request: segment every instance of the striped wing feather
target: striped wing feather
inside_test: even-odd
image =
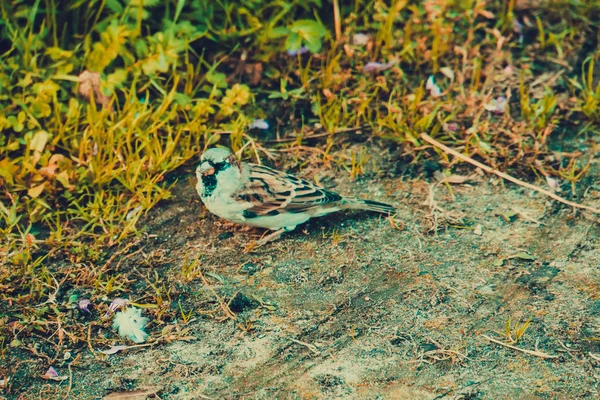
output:
[[[249,169],[249,182],[237,195],[242,200],[251,202],[254,206],[246,211],[248,217],[252,217],[264,215],[277,215],[283,213],[295,213],[302,212],[314,207],[341,201],[342,197],[335,193],[294,176],[277,171],[267,167],[248,163]]]

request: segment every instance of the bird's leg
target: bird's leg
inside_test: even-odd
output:
[[[293,231],[296,226],[292,226],[290,227],[285,227],[273,232],[257,241],[252,243],[248,244],[245,249],[245,254],[253,250],[279,238],[283,233]]]
[[[256,247],[258,247],[275,240],[280,237],[283,233],[287,231],[285,228],[282,228],[262,238],[257,242]]]

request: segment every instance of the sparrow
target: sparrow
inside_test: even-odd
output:
[[[285,232],[289,232],[310,219],[346,209],[356,209],[372,211],[390,215],[396,213],[393,206],[383,203],[343,196],[292,175],[262,165],[240,162],[230,150],[222,148],[211,148],[204,152],[196,170],[197,182],[196,189],[203,203],[210,212],[230,222],[268,229],[274,231],[259,241],[259,246],[275,239]]]

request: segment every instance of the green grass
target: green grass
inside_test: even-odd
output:
[[[53,297],[63,285],[80,288],[95,300],[127,293],[146,299],[156,317],[170,316],[188,321],[192,314],[186,304],[170,308],[172,288],[160,277],[142,277],[114,269],[109,256],[125,251],[140,232],[139,219],[170,194],[165,177],[183,165],[194,164],[204,149],[217,143],[243,151],[243,157],[266,160],[279,148],[301,167],[314,152],[325,167],[337,168],[355,179],[374,155],[350,146],[343,131],[358,128],[375,140],[390,140],[402,145],[415,164],[433,156],[449,162],[448,156],[426,146],[419,138],[421,131],[475,158],[528,179],[550,175],[566,181],[573,195],[588,169],[590,154],[573,154],[559,159],[548,157],[551,135],[568,128],[570,136],[599,134],[600,85],[597,70],[599,5],[594,2],[562,0],[536,9],[515,9],[515,2],[485,1],[357,1],[341,7],[341,39],[335,42],[333,3],[317,1],[222,1],[200,0],[140,1],[104,0],[59,2],[55,0],[14,0],[0,3],[0,289],[0,343],[4,343],[0,357],[8,357],[7,345],[39,331],[51,335],[74,305]],[[88,91],[78,78],[85,71],[97,72],[101,87]],[[81,323],[63,341],[84,344],[87,330]],[[196,259],[180,268],[185,280],[202,273]],[[367,63],[396,61],[388,70],[371,73],[362,70]],[[247,129],[256,118],[268,118],[271,126],[266,133]],[[432,74],[444,95],[435,98],[425,86]],[[501,96],[509,97],[506,107],[495,114],[488,107]],[[132,293],[134,279],[146,280],[147,293]],[[371,35],[368,44],[352,44],[356,32]],[[54,257],[69,260],[69,268],[55,268]],[[299,50],[303,45],[309,49],[307,54],[288,55],[287,50]],[[19,323],[20,329],[6,329],[7,323]],[[109,327],[109,320],[96,323]]]

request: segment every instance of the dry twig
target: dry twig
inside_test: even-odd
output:
[[[317,348],[317,347],[309,343],[304,342],[293,338],[288,338],[293,342],[299,344],[306,347],[312,352],[317,355],[321,354],[321,353]]]
[[[575,208],[585,209],[595,213],[600,214],[600,209],[576,203],[563,198],[549,191],[516,178],[492,168],[450,148],[430,137],[430,136],[422,132],[421,138],[427,142],[449,154],[450,154],[464,161],[476,166],[489,173],[494,174],[504,179],[526,188],[536,191],[562,203]]]
[[[531,355],[545,359],[554,359],[559,357],[557,356],[549,355],[549,354],[538,351],[534,351],[520,348],[503,342],[492,338],[486,335],[480,335],[484,338],[494,343],[501,345],[505,347],[525,353]]]

